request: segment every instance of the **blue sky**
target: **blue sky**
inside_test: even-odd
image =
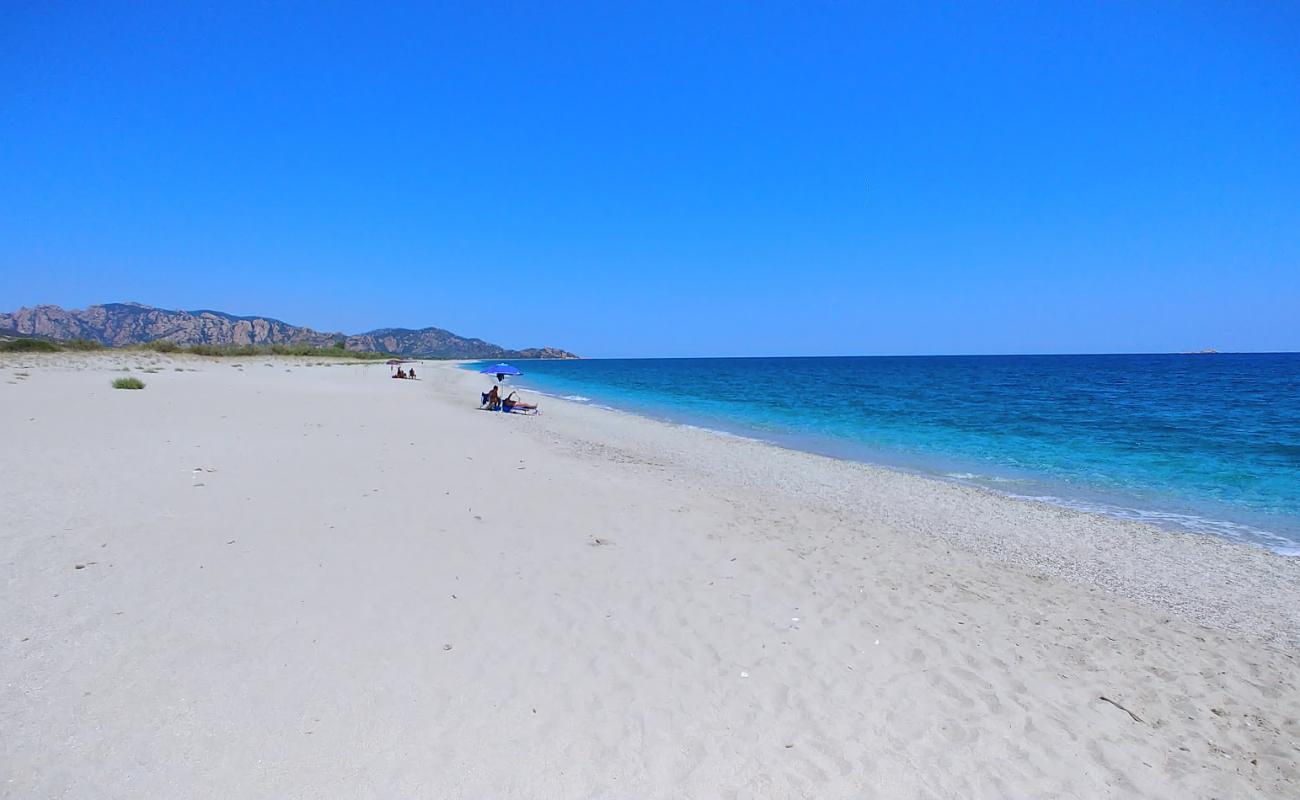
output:
[[[273,316],[328,331],[434,325],[512,346],[559,345],[590,356],[1171,351],[1212,346],[1227,350],[1300,350],[1300,6],[1262,3],[1028,4],[901,6],[833,3],[465,4],[374,8],[369,4],[8,3],[0,21],[0,309],[45,302],[74,306],[121,300]]]

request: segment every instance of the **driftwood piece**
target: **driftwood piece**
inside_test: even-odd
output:
[[[1100,700],[1108,703],[1118,708],[1126,713],[1137,723],[1142,723],[1143,721],[1138,715],[1121,704],[1105,696],[1099,696]]]

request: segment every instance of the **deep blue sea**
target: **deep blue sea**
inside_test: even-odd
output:
[[[1018,496],[1155,523],[1173,530],[1207,532],[1300,556],[1300,354],[1221,354],[1213,355],[1125,355],[651,359],[512,362],[526,373],[514,383],[543,393],[773,442],[783,446],[903,469]]]

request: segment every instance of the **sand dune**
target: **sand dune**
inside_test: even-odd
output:
[[[383,365],[310,365],[294,359],[215,360],[109,354],[0,360],[0,567],[0,795],[7,797],[885,798],[1014,797],[1282,798],[1300,796],[1300,567],[1295,560],[1198,537],[1187,537],[550,399],[535,419],[473,410],[478,378],[438,364],[420,368],[421,382],[388,381]],[[145,391],[114,391],[109,378],[148,366]]]

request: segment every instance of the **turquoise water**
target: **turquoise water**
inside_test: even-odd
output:
[[[788,447],[901,468],[1016,495],[1256,543],[1289,554],[1300,554],[1300,354],[660,359],[513,362],[526,374],[515,382],[545,393],[766,440]]]

